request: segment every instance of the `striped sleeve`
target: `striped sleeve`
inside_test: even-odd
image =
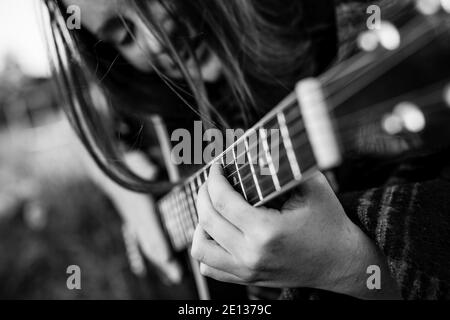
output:
[[[408,299],[450,299],[450,183],[444,180],[437,179],[426,182],[396,185],[340,195],[340,200],[348,216],[371,238],[386,256],[390,271],[401,289],[403,298]]]

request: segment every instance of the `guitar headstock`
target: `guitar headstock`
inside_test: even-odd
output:
[[[359,54],[328,72],[321,78],[324,94],[331,108],[343,153],[369,154],[379,156],[389,156],[401,154],[410,150],[436,148],[450,146],[450,0],[419,0],[395,6],[386,12],[388,19],[381,22],[378,29],[365,31],[359,37],[358,42],[363,52]]]

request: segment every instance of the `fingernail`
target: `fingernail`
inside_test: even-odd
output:
[[[215,171],[221,174],[223,171],[222,165],[220,163],[217,162],[213,163],[213,164],[211,168],[212,169],[214,168]]]

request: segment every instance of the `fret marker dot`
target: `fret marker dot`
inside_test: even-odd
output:
[[[367,52],[369,52],[373,51],[377,48],[379,43],[378,41],[378,37],[376,33],[372,31],[365,31],[360,34],[357,40],[358,46],[363,50]]]
[[[450,85],[448,85],[444,90],[444,99],[448,106],[450,107]]]
[[[379,30],[376,31],[379,39],[380,44],[386,49],[389,50],[395,50],[400,46],[401,42],[401,37],[399,32],[397,28],[392,24],[388,22],[383,21]]]
[[[395,108],[394,113],[402,119],[404,127],[409,131],[416,133],[421,131],[425,128],[426,122],[425,117],[423,113],[420,108],[412,103],[408,102],[401,103]]]
[[[440,0],[418,0],[417,3],[417,8],[419,11],[420,12],[425,15],[432,15],[438,12],[440,8],[441,2],[440,4]]]

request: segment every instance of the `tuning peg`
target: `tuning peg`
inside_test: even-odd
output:
[[[367,52],[369,52],[373,51],[377,48],[379,44],[379,40],[377,35],[375,31],[369,30],[370,31],[365,31],[359,34],[357,41],[359,48]]]
[[[385,132],[391,135],[395,135],[398,134],[403,131],[403,122],[401,118],[397,115],[393,113],[385,116],[382,120],[382,127]]]
[[[392,113],[388,115],[383,118],[382,123],[383,130],[389,134],[394,135],[399,133],[405,130],[410,132],[417,133],[421,131],[425,128],[426,122],[425,116],[418,106],[410,102],[400,102],[394,109]]]
[[[444,90],[444,100],[449,107],[450,107],[450,84],[446,86]]]
[[[399,47],[401,42],[401,38],[399,30],[391,23],[386,21],[382,21],[381,24],[380,29],[376,31],[379,39],[380,44],[386,49],[389,50],[395,50]]]
[[[358,38],[357,42],[360,48],[365,51],[373,51],[380,45],[388,50],[396,50],[400,46],[401,40],[400,32],[398,30],[392,23],[386,21],[382,21],[377,29],[366,31],[361,33]]]
[[[411,132],[417,133],[421,131],[425,128],[426,122],[424,114],[418,106],[410,102],[402,102],[395,107],[394,112],[396,114],[402,119],[405,129]]]
[[[440,3],[441,1],[441,5],[444,10],[448,13],[450,13],[450,0],[441,0]]]
[[[416,6],[419,12],[425,15],[431,15],[435,14],[441,9],[441,5],[443,2],[447,2],[449,1],[447,0],[417,0],[416,2]],[[447,7],[448,5],[448,3],[447,3]]]

